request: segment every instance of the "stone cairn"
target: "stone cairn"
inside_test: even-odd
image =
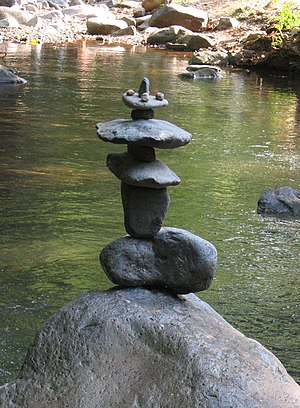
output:
[[[170,201],[166,186],[174,186],[179,184],[180,178],[162,162],[156,159],[155,148],[170,149],[182,146],[190,142],[193,135],[166,121],[154,119],[154,109],[168,105],[163,93],[157,92],[155,96],[150,94],[150,84],[148,78],[144,78],[137,92],[129,89],[122,97],[124,104],[132,109],[131,120],[122,119],[96,124],[98,137],[104,141],[119,144],[127,144],[127,152],[109,154],[107,158],[107,166],[114,175],[121,180],[121,191],[125,229],[128,234],[107,245],[100,254],[100,262],[105,273],[112,282],[122,287],[164,287],[177,294],[201,291],[209,287],[213,278],[217,260],[217,251],[211,243],[183,229],[162,227]]]

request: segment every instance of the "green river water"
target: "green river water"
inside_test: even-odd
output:
[[[219,256],[217,273],[211,288],[198,294],[244,334],[259,341],[279,357],[291,375],[300,383],[300,221],[260,217],[256,213],[257,202],[261,193],[269,187],[289,185],[300,190],[300,84],[286,78],[265,77],[249,72],[226,70],[223,78],[217,81],[182,81],[177,75],[184,71],[191,54],[169,52],[153,49],[103,45],[83,42],[76,45],[62,46],[9,45],[5,64],[15,67],[28,82],[25,86],[0,86],[0,154],[1,160],[0,189],[0,212],[1,235],[0,260],[0,384],[13,379],[24,358],[27,349],[40,325],[68,301],[85,291],[107,289],[113,286],[102,271],[98,259],[101,248],[115,239],[125,234],[119,182],[106,167],[105,163],[108,152],[125,151],[124,147],[102,142],[96,136],[95,123],[130,117],[130,110],[121,101],[121,94],[129,88],[137,88],[144,75],[151,79],[152,91],[162,90],[169,101],[169,106],[156,111],[156,118],[167,120],[194,134],[192,142],[183,148],[157,151],[157,157],[172,169],[182,180],[178,187],[169,188],[171,203],[165,225],[186,229],[210,241],[217,247]]]

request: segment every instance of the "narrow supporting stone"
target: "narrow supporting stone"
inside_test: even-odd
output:
[[[130,186],[122,182],[121,185],[121,191],[124,214],[124,221],[126,232],[133,237],[139,237],[146,238],[155,236],[162,226],[167,212],[170,201],[166,188],[158,189],[147,188]]]
[[[141,97],[143,93],[147,93],[150,94],[150,83],[149,79],[145,77],[141,82],[138,92],[139,96]]]
[[[136,109],[131,111],[131,117],[133,120],[146,119],[153,119],[154,117],[154,110],[152,109],[147,109],[143,110],[139,109]]]
[[[201,291],[207,289],[211,284],[217,264],[217,252],[214,246],[209,242],[187,231],[181,229],[164,227],[152,238],[143,240],[127,236],[116,240],[104,248],[100,255],[100,261],[103,268],[110,280],[121,286],[157,286],[166,287],[173,292],[181,294],[185,293]]]
[[[156,157],[154,148],[146,146],[141,146],[134,144],[129,143],[127,146],[127,150],[130,155],[135,159],[139,161],[145,162],[149,162],[154,161]]]

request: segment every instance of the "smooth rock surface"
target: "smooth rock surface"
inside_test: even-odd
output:
[[[150,162],[143,162],[136,160],[130,155],[127,153],[114,153],[107,156],[107,165],[111,172],[118,178],[125,183],[130,185],[142,187],[159,189],[168,186],[174,186],[180,184],[180,178],[170,169],[160,161],[156,159]]]
[[[209,287],[213,278],[217,263],[217,252],[214,246],[209,242],[195,235],[188,231],[176,228],[171,228],[163,227],[153,238],[146,240],[140,240],[130,237],[122,237],[107,245],[102,251],[100,257],[101,264],[105,272],[111,281],[121,286],[157,286],[166,287],[174,293],[186,293],[202,291]]]
[[[101,140],[119,144],[133,143],[138,145],[154,147],[155,148],[170,149],[179,147],[185,145],[191,141],[192,135],[184,130],[169,122],[162,120],[153,119],[145,120],[147,119],[135,120],[117,119],[112,121],[103,123],[98,123],[96,126],[98,135]]]
[[[300,408],[300,388],[289,375],[276,357],[257,342],[246,337],[235,329],[206,303],[193,294],[177,297],[164,292],[137,288],[83,294],[64,307],[43,325],[28,352],[17,380],[0,387],[0,406],[4,408],[230,408]]]
[[[87,29],[89,34],[94,35],[108,35],[113,33],[121,29],[124,29],[128,27],[126,22],[122,20],[111,19],[98,17],[92,17],[87,19]]]
[[[124,223],[126,232],[133,237],[140,237],[144,238],[153,237],[159,231],[162,226],[170,203],[170,199],[168,194],[166,188],[156,189],[131,186],[122,182],[121,185],[121,192],[124,215]]]
[[[8,68],[2,65],[0,65],[0,84],[25,84],[27,81],[24,79],[18,76],[13,69]]]
[[[300,192],[288,186],[283,186],[285,187],[272,188],[265,191],[261,196],[258,203],[257,213],[264,215],[271,215],[300,217]]]
[[[173,5],[167,5],[156,10],[153,14],[150,20],[150,26],[158,27],[159,28],[168,27],[174,25],[179,25],[184,27],[192,31],[197,32],[201,31],[205,27],[207,26],[208,21],[208,17],[207,13],[194,7],[184,6],[175,4]]]

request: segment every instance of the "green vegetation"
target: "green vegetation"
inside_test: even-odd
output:
[[[295,4],[286,2],[283,6],[278,14],[273,21],[275,23],[275,27],[278,31],[278,35],[275,36],[273,40],[272,45],[276,47],[281,44],[286,44],[285,39],[284,41],[283,31],[294,31],[299,32],[295,29],[300,29],[300,14]]]

